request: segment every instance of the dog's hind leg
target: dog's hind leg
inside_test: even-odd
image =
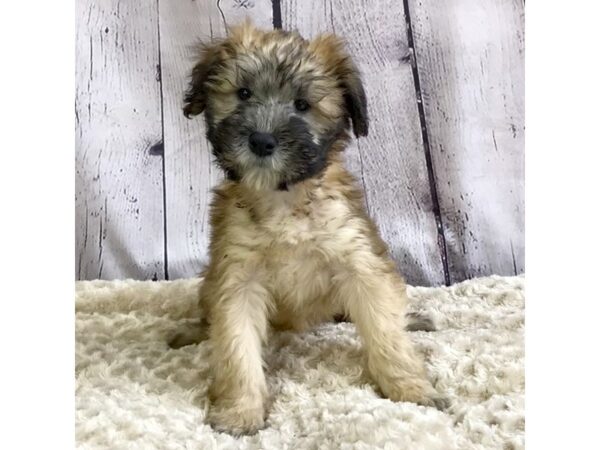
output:
[[[200,343],[208,338],[208,330],[209,326],[207,321],[203,319],[201,322],[196,321],[188,323],[180,329],[169,339],[169,347],[176,349],[186,346]]]
[[[431,332],[438,330],[432,318],[427,315],[423,313],[414,312],[412,313],[406,313],[406,322],[405,329],[410,332],[421,331]],[[336,314],[334,317],[334,322],[338,323],[343,322],[351,322],[350,317],[344,314]]]
[[[405,326],[406,331],[412,332],[417,331],[422,331],[431,332],[437,330],[436,326],[432,318],[423,313],[413,312],[406,314],[406,320],[407,322]]]

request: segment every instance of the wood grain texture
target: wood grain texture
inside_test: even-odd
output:
[[[158,59],[156,0],[140,0],[133,2],[121,0],[77,0],[77,16],[76,47],[77,54],[76,92],[76,279],[102,278],[106,279],[131,277],[139,279],[164,278],[162,186],[161,158],[149,155],[148,149],[161,139],[161,118],[159,96],[159,85],[156,78]]]
[[[205,128],[202,115],[188,121],[182,114],[183,98],[194,62],[194,51],[198,42],[225,36],[227,26],[241,21],[247,16],[251,17],[257,26],[272,28],[272,6],[269,0],[231,0],[227,1],[207,0],[200,1],[188,0],[159,0],[161,64],[164,124],[165,178],[168,267],[170,279],[195,276],[207,261],[209,231],[208,226],[208,208],[211,194],[210,190],[222,177],[222,173],[213,163],[209,144],[205,137]]]
[[[409,8],[414,36],[417,63],[445,233],[448,245],[448,258],[453,281],[494,273],[502,275],[521,273],[524,267],[524,62],[523,4],[521,0],[459,0],[451,2],[440,0],[409,0]]]
[[[333,32],[346,38],[349,51],[361,70],[369,103],[370,124],[369,137],[353,141],[346,154],[349,168],[364,185],[369,213],[375,219],[400,269],[411,284],[435,285],[443,283],[443,272],[426,170],[415,91],[410,63],[410,57],[402,1],[380,0],[376,2],[331,0],[325,1],[309,0],[281,2],[283,29],[297,29],[307,38],[321,32]]]
[[[221,179],[221,172],[213,165],[202,117],[186,120],[181,110],[196,41],[224,36],[226,26],[250,16],[259,27],[270,28],[281,23],[284,29],[296,28],[308,38],[326,30],[345,37],[351,54],[362,70],[370,105],[371,127],[369,137],[353,141],[346,154],[348,166],[365,188],[367,206],[410,284],[442,284],[443,272],[426,165],[421,126],[425,126],[448,250],[452,282],[480,275],[522,273],[524,264],[523,136],[524,132],[523,3],[519,0],[394,1],[340,0],[178,0],[79,0],[76,4],[76,279],[193,277],[206,261],[208,238],[207,214],[211,188]],[[409,12],[423,115],[420,121],[404,12]]]

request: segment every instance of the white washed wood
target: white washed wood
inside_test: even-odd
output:
[[[76,279],[102,278],[106,279],[131,277],[140,279],[163,278],[163,223],[161,158],[148,155],[148,148],[161,139],[161,121],[159,87],[156,77],[158,54],[156,1],[152,0],[78,0],[76,4],[77,18],[76,43],[77,58],[76,73]]]
[[[209,235],[208,222],[208,208],[211,194],[210,190],[222,177],[221,171],[213,165],[209,143],[205,137],[204,118],[200,116],[190,120],[185,118],[182,111],[184,94],[194,62],[194,51],[199,41],[205,41],[225,36],[226,31],[225,24],[231,25],[241,21],[249,15],[258,26],[272,28],[272,6],[270,0],[256,0],[252,2],[237,0],[221,1],[159,0],[162,83],[164,120],[164,135],[168,269],[170,278],[195,276],[206,262]]]
[[[409,0],[409,5],[429,136],[448,248],[448,255],[453,281],[492,273],[503,275],[522,273],[524,266],[524,57],[523,4],[520,0],[430,0],[426,2]]]
[[[410,283],[432,285],[444,283],[440,252],[437,245],[437,235],[428,182],[417,108],[416,95],[410,63],[406,29],[402,2],[395,0],[379,0],[375,2],[331,0],[327,1],[282,1],[282,20],[284,29],[298,29],[306,38],[325,31],[333,32],[346,38],[349,51],[362,72],[369,103],[370,125],[369,136],[353,142],[347,150],[348,167],[364,184],[369,212],[376,221],[399,267]]]

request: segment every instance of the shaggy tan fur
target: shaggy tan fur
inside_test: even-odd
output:
[[[426,377],[421,357],[416,353],[405,329],[406,288],[374,224],[365,212],[362,195],[353,178],[342,164],[341,152],[349,138],[345,131],[338,135],[329,152],[327,167],[316,176],[291,185],[283,190],[269,189],[268,184],[245,180],[226,181],[216,189],[211,210],[210,264],[205,271],[199,300],[207,313],[213,347],[210,421],[215,428],[237,434],[254,432],[263,426],[268,402],[261,350],[267,340],[270,328],[301,330],[345,312],[354,322],[365,343],[369,371],[384,395],[393,400],[443,407],[444,399],[434,389]],[[262,32],[246,24],[231,32],[229,39],[205,50],[196,72],[201,72],[208,61],[220,58],[219,71],[194,75],[209,78],[197,103],[191,102],[186,113],[198,113],[208,102],[213,119],[227,116],[233,105],[235,80],[227,78],[234,72],[230,52],[240,61],[240,54],[263,54],[276,59],[278,52],[300,51],[295,71],[300,79],[310,73],[319,77],[308,91],[328,90],[321,100],[313,98],[309,121],[313,130],[320,123],[328,126],[345,113],[354,121],[354,115],[345,111],[343,86],[360,81],[353,64],[336,37],[323,35],[308,43],[295,34],[276,31]],[[355,134],[366,134],[361,124],[355,123]],[[180,336],[174,345],[189,343],[189,339]]]

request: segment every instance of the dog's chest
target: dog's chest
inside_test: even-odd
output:
[[[311,252],[317,250],[327,244],[334,243],[345,226],[344,220],[348,212],[348,206],[340,199],[321,199],[303,203],[290,203],[280,199],[276,199],[261,217],[260,226],[270,244],[270,248],[283,247],[288,251],[294,252],[294,248],[301,253]]]
[[[278,304],[299,305],[308,305],[325,297],[330,290],[336,267],[331,264],[336,252],[336,242],[343,229],[344,205],[333,202],[320,202],[299,208],[282,205],[274,209],[273,213],[263,224],[269,244],[265,249],[264,260],[271,286],[278,300]]]
[[[282,311],[289,309],[297,311],[301,308],[315,309],[310,305],[324,307],[323,299],[329,298],[333,283],[339,271],[344,270],[344,262],[348,260],[348,254],[356,250],[357,236],[364,234],[350,205],[345,198],[331,193],[319,195],[318,191],[309,196],[293,198],[291,193],[275,193],[256,201],[245,201],[241,199],[233,203],[230,213],[234,219],[228,223],[233,224],[227,231],[228,252],[238,252],[251,270],[268,283],[269,287]]]

